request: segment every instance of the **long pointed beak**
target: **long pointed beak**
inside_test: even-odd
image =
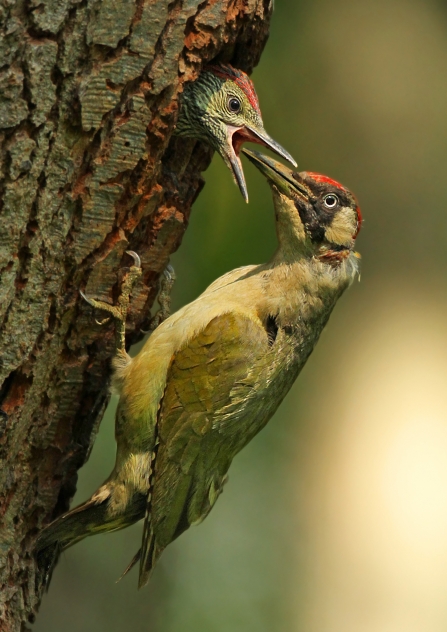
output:
[[[290,197],[292,192],[297,193],[309,200],[310,192],[305,185],[301,184],[294,176],[294,172],[279,162],[259,152],[243,149],[242,150],[247,157],[261,172],[264,176],[286,195]]]
[[[252,137],[251,141],[261,144],[270,149],[278,155],[282,157],[292,164],[293,166],[298,167],[297,163],[293,157],[263,129],[252,127],[246,124],[246,128]]]
[[[225,162],[232,172],[234,179],[240,190],[245,202],[249,201],[247,188],[245,178],[241,161],[233,146],[232,142],[229,142],[228,151],[223,157]]]
[[[243,128],[230,126],[227,127],[227,136],[228,142],[226,151],[221,152],[227,165],[233,173],[233,176],[246,202],[248,202],[248,192],[242,165],[239,155],[241,146],[245,142],[252,142],[260,144],[270,149],[282,157],[286,159],[295,166],[297,166],[296,162],[290,154],[264,131],[266,130],[245,125]]]

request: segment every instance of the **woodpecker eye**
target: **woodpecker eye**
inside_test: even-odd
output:
[[[334,209],[337,205],[339,202],[337,195],[333,194],[328,194],[324,196],[323,201],[324,206],[329,209]]]
[[[232,113],[237,113],[240,111],[241,107],[241,103],[239,99],[235,97],[231,97],[228,102],[228,104],[229,108]]]

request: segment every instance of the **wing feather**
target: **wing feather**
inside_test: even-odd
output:
[[[140,587],[146,583],[153,565],[165,547],[191,524],[201,521],[213,506],[226,479],[226,473],[233,457],[233,447],[238,443],[230,433],[244,433],[243,423],[237,428],[227,424],[226,431],[219,428],[219,411],[233,404],[234,393],[242,390],[236,386],[244,384],[247,395],[256,387],[256,373],[251,369],[264,360],[269,348],[267,333],[259,320],[248,315],[235,313],[225,313],[211,320],[207,326],[174,355],[168,371],[166,386],[159,412],[157,427],[159,445],[155,463],[155,473],[151,496],[146,514],[140,564]]]

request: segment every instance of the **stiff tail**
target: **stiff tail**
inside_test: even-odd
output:
[[[54,568],[62,551],[88,536],[112,528],[106,516],[108,499],[98,502],[91,499],[55,520],[42,531],[36,542],[36,557],[41,584],[48,586]]]
[[[96,500],[91,499],[63,515],[54,521],[43,530],[39,536],[36,543],[36,549],[38,552],[57,543],[62,551],[66,549],[84,538],[95,533],[110,529],[110,525],[106,515],[108,502],[108,499],[99,502]]]
[[[140,548],[117,581],[117,582],[121,581],[138,562],[140,562],[139,581],[138,588],[141,588],[147,584],[151,573],[157,559],[154,554],[154,538],[152,537],[149,549],[145,550],[145,554],[143,558],[143,548]]]
[[[138,587],[141,588],[148,583],[152,570],[161,552],[162,551],[157,552],[155,544],[155,537],[151,530],[150,517],[147,516],[144,527],[142,543],[142,547],[140,551],[139,559],[140,563],[139,570],[139,580]]]
[[[142,494],[135,494],[128,504],[124,513],[114,514],[109,511],[110,494],[104,494],[100,495],[97,493],[89,500],[55,520],[42,531],[36,542],[36,556],[42,585],[48,585],[54,567],[61,551],[65,550],[88,536],[121,529],[130,525],[139,520],[144,516],[146,496]]]

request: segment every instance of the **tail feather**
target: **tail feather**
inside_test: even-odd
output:
[[[138,588],[141,588],[146,585],[149,580],[151,572],[156,560],[154,555],[155,543],[155,539],[153,531],[152,518],[152,494],[149,494],[148,499],[143,530],[142,545],[140,550],[132,561],[132,565],[139,560],[139,575]]]
[[[61,516],[45,528],[39,536],[36,543],[36,548],[38,552],[57,543],[62,551],[88,536],[106,530],[110,530],[111,525],[106,515],[108,502],[108,499],[99,503],[95,500],[91,499],[81,505]]]
[[[123,579],[135,565],[140,559],[141,555],[141,549],[139,549],[130,562],[120,577],[118,578],[117,583]]]
[[[143,537],[143,543],[139,558],[140,564],[138,588],[144,587],[148,582],[153,568],[160,554],[157,555],[155,549],[155,539],[154,534],[151,533],[147,538]]]
[[[87,536],[100,531],[106,515],[108,500],[104,500],[99,504],[91,499],[54,521],[43,530],[36,541],[36,557],[38,569],[37,577],[40,584],[48,588],[52,574],[61,552]]]
[[[36,541],[36,556],[41,584],[48,585],[54,568],[61,552],[88,536],[121,529],[130,525],[144,517],[146,498],[143,494],[137,493],[131,499],[123,513],[119,514],[114,514],[109,511],[110,494],[95,495],[89,500],[56,519],[43,530]]]

